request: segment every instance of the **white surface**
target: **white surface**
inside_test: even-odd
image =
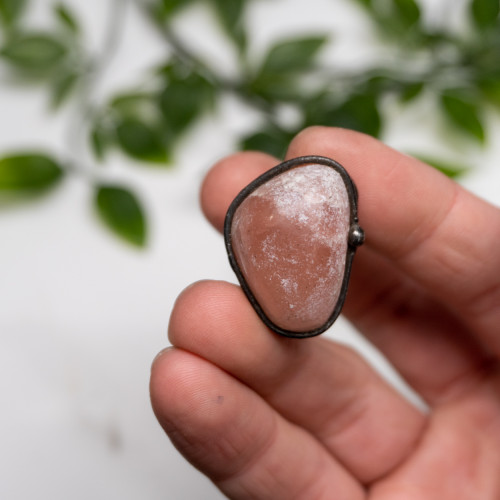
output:
[[[247,129],[255,116],[229,99],[215,116],[196,128],[182,146],[175,169],[163,171],[132,165],[116,156],[107,168],[111,175],[130,180],[146,201],[151,220],[150,248],[141,253],[117,243],[96,221],[90,206],[90,189],[81,178],[69,178],[46,198],[0,208],[0,498],[11,500],[34,498],[45,500],[102,498],[115,499],[218,499],[223,497],[213,486],[178,455],[156,423],[148,401],[149,365],[156,352],[166,345],[166,325],[176,295],[188,284],[201,278],[234,279],[228,265],[221,238],[203,220],[198,207],[197,192],[203,173],[215,159],[233,150],[236,132]],[[269,4],[257,1],[250,17],[256,41],[256,53],[274,36],[317,24],[347,34],[331,54],[343,53],[355,40],[364,42],[351,5],[344,2],[277,0]],[[41,92],[2,86],[0,97],[0,151],[39,145],[62,152],[66,115],[46,116],[46,96]],[[143,69],[162,58],[163,48],[134,11],[129,11],[122,47],[106,75],[102,93],[138,79]],[[477,154],[478,166],[464,182],[475,191],[498,203],[500,188],[499,144],[493,144],[485,155]],[[88,37],[96,48],[102,38],[108,1],[73,1],[76,10],[83,16]],[[427,140],[426,132],[412,133],[423,117],[409,113],[398,119],[388,132],[388,140],[396,146],[414,147]],[[192,30],[192,44],[203,42],[204,50],[216,52],[222,45],[209,27],[203,10],[187,14],[181,22]],[[342,321],[336,324],[336,335],[362,349],[391,378],[382,361]],[[48,0],[34,0],[33,23],[44,22]],[[231,70],[231,54],[221,55],[221,67]],[[362,43],[354,52],[362,61],[367,52]],[[497,135],[499,117],[492,117]]]

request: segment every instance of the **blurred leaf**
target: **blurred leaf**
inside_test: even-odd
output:
[[[173,69],[169,74],[169,81],[160,96],[160,108],[163,115],[167,132],[174,138],[179,136],[197,118],[213,104],[215,96],[215,88],[210,82],[200,75],[196,73],[190,73],[185,76],[180,74]]]
[[[62,3],[60,3],[54,6],[54,12],[56,16],[61,23],[61,24],[74,33],[78,33],[80,29],[78,23],[74,14],[69,8],[69,7]]]
[[[244,27],[244,16],[246,1],[248,0],[210,0],[213,6],[223,28],[226,32],[242,51],[246,45],[246,35]]]
[[[261,74],[258,78],[251,82],[248,91],[250,95],[254,94],[259,96],[270,102],[278,101],[279,102],[294,102],[302,100],[304,95],[304,91],[301,87],[298,79],[283,73],[281,74]]]
[[[414,82],[416,83],[411,83],[403,86],[403,89],[400,98],[402,102],[407,103],[411,102],[421,94],[424,88],[424,82]]]
[[[24,10],[27,4],[27,0],[0,0],[0,19],[6,27],[12,27],[17,21],[20,17]]]
[[[240,149],[247,150],[261,151],[269,154],[277,158],[283,158],[286,152],[290,142],[295,134],[275,127],[267,126],[261,130],[243,138],[240,142]]]
[[[379,138],[382,127],[382,118],[378,109],[378,105],[376,96],[371,94],[355,94],[351,96],[344,102],[339,105],[331,102],[330,96],[326,95],[318,97],[307,106],[306,113],[305,126],[315,125],[332,126],[346,128],[359,131]]]
[[[21,69],[34,70],[43,70],[48,71],[61,61],[66,54],[66,47],[57,39],[48,34],[29,34],[9,40],[7,42],[0,51],[0,56],[7,60],[11,64]]]
[[[256,94],[269,101],[294,101],[303,99],[303,90],[300,86],[298,79],[304,71],[313,66],[315,57],[321,48],[327,41],[327,37],[319,36],[317,37],[298,38],[278,42],[270,48],[255,78],[250,82],[249,89],[250,94]]]
[[[364,87],[367,92],[373,94],[378,93],[382,93],[391,90],[400,86],[399,82],[397,82],[392,78],[388,76],[383,74],[383,69],[380,74],[375,73],[375,75],[371,77],[364,83]]]
[[[193,0],[154,0],[151,6],[151,11],[155,19],[161,23],[166,22],[183,8],[193,3]]]
[[[335,125],[360,131],[379,138],[381,132],[382,122],[378,107],[376,96],[368,94],[359,94],[351,97],[337,109],[333,120]]]
[[[417,154],[413,154],[414,157],[435,168],[451,178],[457,178],[466,173],[471,169],[464,166],[449,162],[439,159]]]
[[[441,95],[441,106],[448,120],[461,130],[479,142],[484,144],[485,138],[485,132],[482,124],[477,101],[464,92],[456,91],[449,91]]]
[[[93,153],[97,160],[100,161],[104,160],[106,152],[109,146],[112,142],[111,133],[100,121],[96,121],[93,125],[90,132],[90,145]]]
[[[54,82],[52,89],[51,105],[53,109],[59,108],[67,99],[70,95],[76,84],[80,76],[77,72],[73,71],[67,71],[57,75],[57,77]]]
[[[478,28],[483,29],[488,28],[495,25],[499,15],[500,11],[500,4],[499,0],[473,0],[471,4],[471,10],[472,16]]]
[[[131,157],[145,162],[162,164],[167,163],[168,157],[165,145],[160,131],[149,124],[133,118],[126,118],[119,122],[116,128],[116,132],[119,145],[124,152]]]
[[[468,62],[473,69],[477,69],[481,73],[487,73],[492,78],[500,79],[500,22],[498,28],[492,33],[495,34],[495,38],[491,39],[482,36],[483,43],[476,47]],[[481,30],[482,35],[485,30]]]
[[[158,116],[157,107],[156,96],[152,94],[138,92],[140,93],[119,94],[112,99],[110,106],[121,118],[135,118],[145,120],[149,120]]]
[[[421,11],[417,0],[358,0],[358,3],[365,7],[369,14],[369,18],[373,22],[382,38],[390,40],[395,44],[401,44],[404,39],[405,46],[427,46],[431,43],[427,36],[427,33],[418,28],[421,15]]]
[[[420,17],[420,9],[418,5],[415,0],[392,0],[395,13],[397,19],[399,20],[400,24],[406,27],[410,27],[414,25],[419,21]]]
[[[146,222],[142,207],[136,197],[126,188],[115,186],[99,186],[97,189],[94,202],[100,217],[110,230],[120,237],[128,242],[140,247],[144,247],[146,240]]]
[[[315,56],[317,55],[321,47],[327,42],[327,36],[313,36],[311,37],[304,37],[281,41],[272,46],[269,50],[262,65],[259,73],[263,75],[267,74],[292,73],[300,72],[309,68],[313,65]]]
[[[478,81],[478,86],[482,94],[490,103],[499,108],[500,108],[500,78],[486,78]]]
[[[63,176],[63,170],[59,164],[51,158],[43,154],[37,153],[22,153],[5,157],[0,159],[0,190],[42,190],[56,183]]]
[[[357,0],[362,6],[369,9],[373,8],[373,0]]]

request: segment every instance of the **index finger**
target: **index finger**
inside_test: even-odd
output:
[[[500,351],[500,339],[497,334],[500,321],[500,254],[497,250],[500,242],[500,210],[470,193],[436,170],[411,157],[405,156],[371,137],[345,130],[316,127],[304,131],[295,138],[288,151],[289,157],[316,154],[334,158],[347,168],[360,192],[359,219],[367,235],[366,243],[385,257],[427,290],[428,294],[448,306],[498,355]]]

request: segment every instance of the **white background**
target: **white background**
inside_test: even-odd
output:
[[[49,500],[102,498],[111,499],[217,499],[223,497],[205,478],[185,462],[168,441],[154,419],[148,399],[149,367],[155,353],[167,345],[166,332],[169,314],[177,294],[192,281],[208,278],[233,280],[220,236],[204,222],[198,206],[198,187],[205,172],[216,159],[234,150],[236,136],[256,123],[256,114],[228,98],[214,115],[192,130],[178,151],[174,167],[166,170],[138,166],[115,154],[104,169],[104,176],[129,180],[142,197],[150,216],[150,242],[146,251],[137,251],[116,241],[98,222],[91,207],[92,191],[82,177],[70,177],[46,197],[23,203],[0,203],[0,498],[8,500],[35,498]],[[249,17],[255,55],[273,39],[284,34],[335,30],[336,41],[325,55],[342,64],[365,64],[377,50],[367,26],[349,0],[276,0],[254,2]],[[55,116],[48,114],[46,93],[10,83],[5,69],[0,67],[0,152],[36,147],[67,154],[66,131],[72,112],[69,108]],[[134,8],[128,8],[119,51],[106,71],[97,97],[137,82],[151,65],[160,61],[166,53],[164,46]],[[472,190],[498,204],[500,197],[500,156],[498,116],[488,116],[491,132],[490,144],[486,152],[458,144],[455,155],[475,164],[474,170],[461,181]],[[179,18],[179,28],[190,44],[230,74],[233,58],[205,10],[196,8]],[[424,147],[439,153],[441,146],[435,139],[434,127],[426,125],[429,104],[419,104],[392,121],[385,135],[391,145],[412,150]],[[88,46],[99,51],[109,16],[109,2],[97,0],[71,1],[82,21]],[[357,337],[342,320],[327,334],[357,346],[392,380],[397,382],[381,358]],[[49,25],[49,0],[34,0],[28,17],[35,26]],[[442,0],[425,13],[431,21],[438,22],[451,4]],[[451,22],[461,24],[459,2],[452,2],[458,17]],[[388,102],[387,113],[397,113]]]

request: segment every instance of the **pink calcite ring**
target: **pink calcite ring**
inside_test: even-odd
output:
[[[357,209],[357,189],[344,168],[334,160],[318,156],[307,156],[286,161],[263,174],[242,190],[233,201],[227,212],[224,231],[226,247],[231,265],[248,299],[260,317],[270,329],[284,336],[302,338],[317,335],[328,329],[339,315],[346,296],[351,266],[356,248],[364,242],[364,233],[358,224]]]

